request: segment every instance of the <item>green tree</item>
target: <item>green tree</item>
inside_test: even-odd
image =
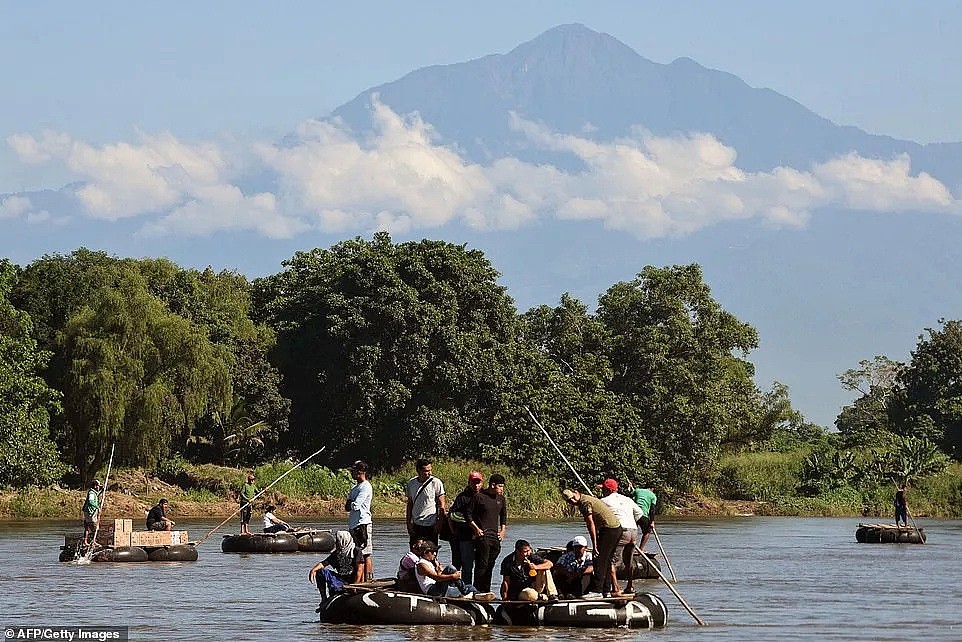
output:
[[[393,464],[421,454],[456,455],[485,417],[490,417],[490,404],[504,380],[505,360],[515,336],[516,317],[512,301],[496,281],[499,276],[481,252],[437,240],[394,244],[388,234],[378,233],[370,242],[359,238],[329,248],[297,253],[279,274],[254,282],[255,319],[265,321],[277,332],[276,362],[284,376],[284,392],[292,401],[291,444],[301,448],[327,444],[334,457],[345,460],[362,455],[379,464]]]
[[[0,486],[46,485],[57,480],[66,470],[49,435],[50,416],[60,411],[60,395],[48,386],[39,374],[45,366],[51,354],[39,349],[31,334],[31,321],[29,315],[10,304],[9,295],[16,277],[15,267],[5,259],[0,259]]]
[[[962,370],[962,321],[942,319],[940,329],[927,329],[928,337],[922,334],[907,366],[900,370],[896,378],[896,386],[889,405],[889,416],[897,434],[930,440],[951,457],[958,460],[962,457],[962,379],[959,375]]]
[[[81,307],[70,319],[61,336],[62,351],[69,367],[65,385],[65,408],[77,469],[85,480],[101,466],[112,442],[117,442],[121,463],[150,466],[168,455],[172,444],[184,444],[189,438],[195,421],[210,411],[224,408],[230,399],[228,355],[224,349],[211,343],[204,331],[169,310],[147,291],[146,282],[138,272],[129,271],[119,279],[114,288],[104,288],[94,292],[88,306]]]
[[[722,438],[733,419],[755,422],[757,415],[757,393],[751,381],[753,366],[733,353],[746,353],[757,346],[757,331],[726,311],[712,298],[709,287],[703,282],[700,266],[692,264],[661,269],[647,266],[634,281],[615,284],[599,300],[598,316],[611,334],[610,357],[614,373],[612,390],[625,395],[644,417],[648,441],[657,449],[663,478],[678,489],[690,489],[709,478],[716,463]]]
[[[847,444],[851,446],[869,446],[876,445],[893,431],[893,427],[889,418],[889,403],[895,390],[896,378],[903,365],[879,354],[871,360],[860,360],[858,368],[849,369],[837,376],[844,389],[859,394],[852,404],[844,407],[835,421],[835,425]]]

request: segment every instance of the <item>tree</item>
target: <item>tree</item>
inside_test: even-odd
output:
[[[51,354],[39,349],[31,334],[31,321],[29,315],[10,304],[9,296],[16,276],[15,268],[5,259],[0,261],[0,486],[46,485],[59,479],[66,470],[49,435],[50,416],[60,411],[60,395],[46,384],[40,375]]]
[[[889,404],[889,417],[897,434],[930,440],[948,455],[957,460],[962,456],[962,339],[962,321],[947,321],[943,319],[941,329],[927,329],[928,336],[921,335],[908,365],[900,370],[896,378],[896,386]]]
[[[757,346],[757,331],[727,312],[712,298],[698,264],[660,269],[648,266],[633,281],[614,284],[599,300],[598,316],[612,335],[609,356],[613,369],[612,391],[626,396],[645,418],[646,436],[658,453],[664,480],[681,489],[690,489],[708,478],[716,462],[722,437],[735,417],[756,417],[757,394],[751,381],[754,371],[751,364],[735,355],[736,350],[744,354]]]
[[[255,320],[264,320],[277,334],[276,362],[284,376],[284,393],[292,400],[291,443],[302,449],[327,444],[334,457],[348,460],[362,453],[377,464],[393,464],[423,454],[456,456],[485,417],[491,417],[490,404],[505,381],[506,357],[515,338],[515,313],[511,299],[496,281],[499,276],[481,252],[441,241],[425,241],[394,244],[386,233],[378,233],[370,242],[359,238],[309,252],[299,252],[285,264],[285,271],[254,283]]]
[[[168,454],[172,444],[186,443],[196,420],[210,411],[224,408],[230,399],[228,355],[223,347],[212,344],[204,331],[169,310],[148,292],[143,276],[134,271],[128,271],[119,278],[115,288],[97,290],[88,305],[81,308],[71,317],[61,336],[61,347],[69,368],[65,383],[65,408],[77,469],[85,480],[101,466],[112,442],[118,442],[121,464],[153,465]]]
[[[904,365],[885,356],[879,355],[870,360],[860,360],[858,368],[849,369],[837,376],[845,390],[861,394],[849,405],[844,407],[835,421],[835,425],[847,443],[852,446],[876,444],[894,429],[888,417],[889,410],[888,406],[895,388],[897,375]]]

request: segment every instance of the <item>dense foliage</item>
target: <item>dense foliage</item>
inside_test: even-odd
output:
[[[863,498],[866,502],[895,483],[923,483],[939,474],[962,450],[962,322],[949,321],[922,337],[906,365],[878,356],[838,376],[843,386],[858,396],[836,419],[837,434],[810,423],[792,407],[788,387],[776,381],[765,391],[758,389],[749,355],[759,342],[756,330],[715,301],[698,265],[644,267],[635,279],[614,284],[599,298],[596,312],[570,295],[519,314],[484,253],[442,241],[394,242],[386,233],[295,254],[278,273],[250,282],[237,273],[184,269],[165,259],[122,259],[83,249],[68,255],[47,255],[22,269],[0,262],[0,485],[44,484],[62,478],[68,467],[86,481],[101,468],[112,443],[117,443],[118,463],[149,467],[175,478],[189,465],[264,465],[328,446],[320,463],[336,468],[362,456],[384,471],[421,456],[485,463],[518,471],[541,471],[572,485],[576,479],[549,440],[549,435],[586,481],[610,475],[680,492],[703,490],[737,498],[779,501],[788,496]]]

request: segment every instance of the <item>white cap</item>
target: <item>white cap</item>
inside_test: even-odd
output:
[[[572,546],[576,546],[587,547],[587,539],[583,536],[580,535],[575,537],[572,541]]]

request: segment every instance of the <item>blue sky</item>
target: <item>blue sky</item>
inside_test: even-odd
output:
[[[541,2],[519,1],[476,3],[426,2],[410,3],[386,2],[349,3],[301,2],[102,3],[10,2],[0,7],[0,77],[5,97],[0,103],[0,138],[52,129],[95,144],[131,138],[137,131],[168,132],[187,139],[229,136],[244,139],[270,139],[285,134],[305,118],[322,115],[372,85],[390,81],[418,67],[461,61],[509,49],[558,24],[577,22],[614,36],[657,63],[688,55],[703,65],[731,72],[752,85],[768,87],[789,96],[835,122],[921,142],[962,140],[962,84],[957,82],[962,64],[962,4],[954,2],[907,3],[882,1],[822,2]],[[6,145],[0,148],[0,192],[50,187],[69,176],[56,168],[24,166]]]

